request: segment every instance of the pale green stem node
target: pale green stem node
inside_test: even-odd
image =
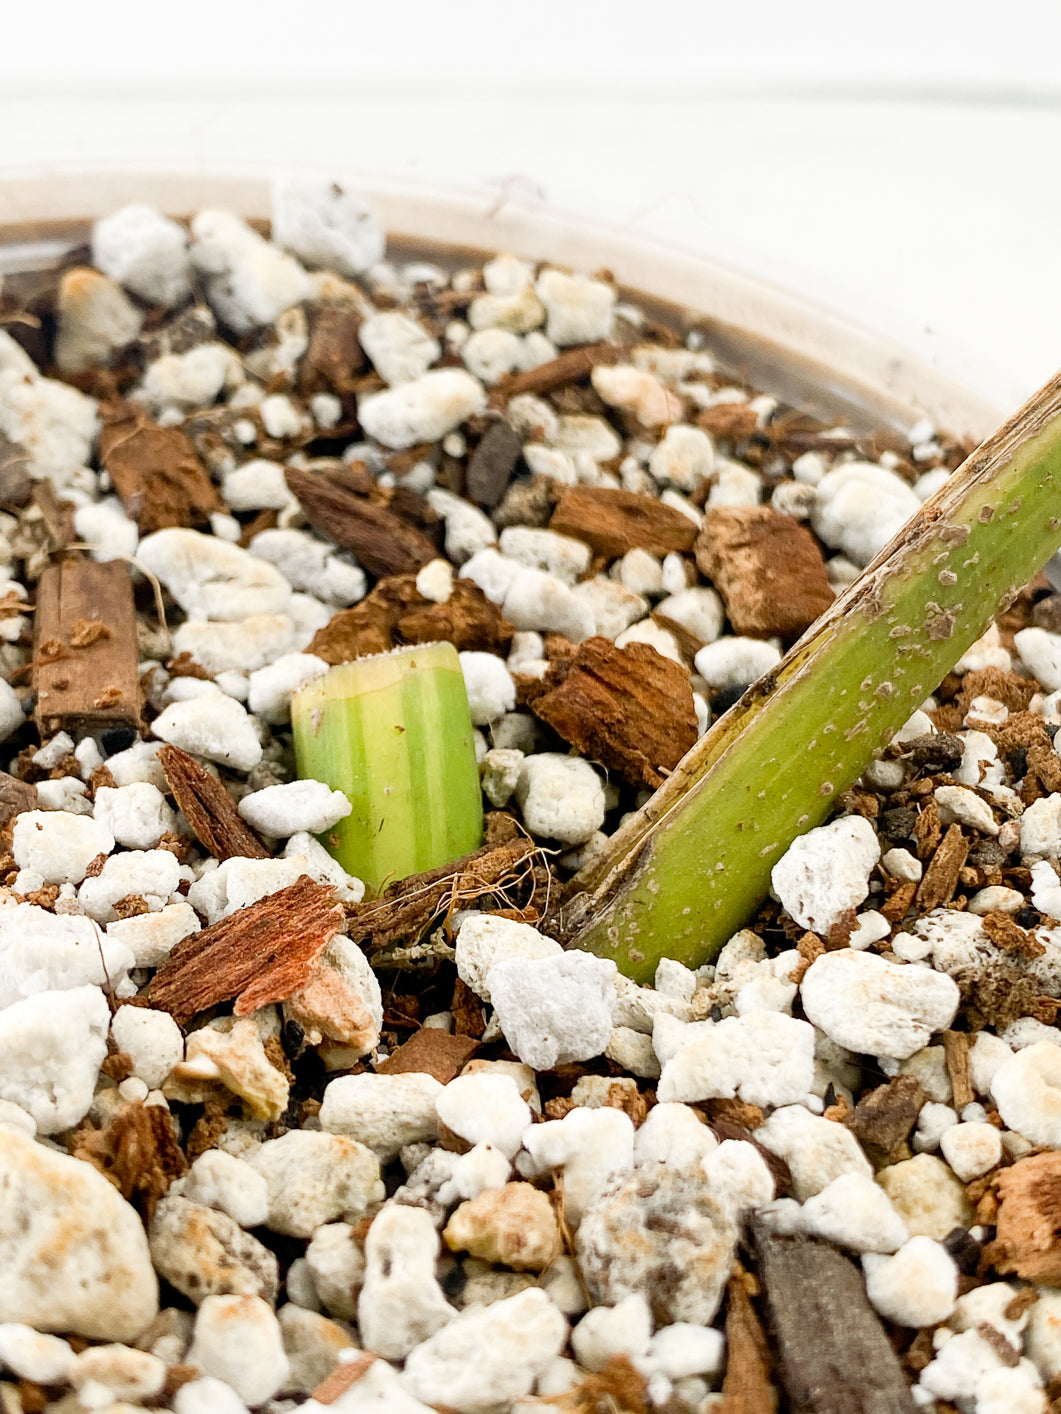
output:
[[[345,792],[354,809],[320,839],[346,871],[363,880],[371,897],[398,879],[452,862],[480,846],[483,832],[482,798],[466,690],[457,652],[449,642],[405,647],[338,665],[294,694],[291,713],[298,774]]]

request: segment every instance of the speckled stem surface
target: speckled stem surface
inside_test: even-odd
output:
[[[1061,544],[1061,381],[1059,374],[966,460],[780,662],[704,735],[649,803],[614,836],[605,855],[571,881],[565,901],[565,932],[568,943],[613,958],[630,977],[649,982],[661,957],[671,957],[694,967],[711,960],[730,936],[748,922],[769,891],[771,869],[795,838],[828,819],[838,795],[852,784],[974,641]]]
[[[321,837],[321,841],[348,872],[363,880],[371,897],[392,881],[450,862],[477,848],[482,843],[483,816],[473,733],[463,676],[456,650],[449,642],[403,648],[340,665],[293,695],[292,723],[299,776],[320,780],[347,794],[353,812]]]

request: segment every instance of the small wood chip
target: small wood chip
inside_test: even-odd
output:
[[[35,716],[43,737],[65,728],[75,736],[82,730],[94,731],[121,725],[140,726],[140,695],[135,612],[129,568],[120,560],[101,563],[88,559],[67,558],[45,569],[38,583],[34,657],[34,680],[37,696]]]
[[[507,654],[514,629],[478,586],[468,579],[455,578],[449,600],[442,605],[423,597],[416,588],[415,575],[392,576],[379,582],[366,598],[350,609],[340,610],[317,632],[307,650],[334,665],[401,645],[444,641],[451,642],[458,651],[481,651]]]
[[[916,882],[901,882],[894,887],[879,910],[884,918],[891,923],[901,922],[906,916],[914,900],[918,886]]]
[[[182,1025],[203,1010],[235,998],[234,1013],[244,1016],[264,1005],[286,999],[306,981],[323,949],[343,925],[343,907],[335,902],[334,888],[316,883],[303,875],[298,881],[180,941],[148,987],[151,1005],[169,1012]]]
[[[616,344],[602,343],[569,350],[536,368],[506,377],[500,381],[491,394],[491,402],[496,406],[503,406],[510,398],[519,394],[548,392],[589,377],[594,367],[620,361],[628,351]]]
[[[378,578],[398,574],[415,573],[439,554],[436,546],[419,528],[397,514],[321,474],[288,467],[285,473],[288,487],[298,499],[309,522],[317,531],[341,548],[351,551],[368,573]]]
[[[1029,960],[1046,952],[1045,946],[1035,934],[1024,929],[1008,914],[996,912],[984,915],[981,920],[981,925],[991,941],[1003,951],[1015,953]]]
[[[943,1040],[945,1060],[953,1091],[952,1105],[960,1115],[964,1107],[975,1101],[975,1090],[971,1080],[969,1054],[973,1037],[967,1032],[948,1030],[943,1033]]]
[[[950,900],[956,888],[960,871],[965,862],[971,843],[968,837],[963,834],[960,825],[954,824],[949,827],[945,836],[937,848],[917,890],[916,899],[918,906],[926,913]]]
[[[878,1166],[887,1161],[908,1138],[916,1123],[920,1111],[927,1097],[916,1077],[903,1074],[865,1094],[843,1122],[855,1136],[873,1163]]]
[[[789,1397],[790,1414],[915,1414],[916,1407],[906,1378],[879,1317],[869,1303],[860,1273],[850,1261],[833,1247],[810,1238],[771,1236],[756,1225],[752,1228],[759,1273],[782,1380]]]
[[[735,441],[747,439],[758,429],[758,413],[748,402],[715,404],[698,412],[695,421],[698,426],[716,438]]]
[[[146,1224],[150,1224],[156,1206],[173,1181],[187,1172],[188,1164],[182,1151],[171,1114],[166,1108],[134,1101],[125,1105],[110,1116],[100,1130],[88,1124],[75,1131],[70,1146],[71,1155],[90,1163],[114,1185],[125,1199],[133,1204]]]
[[[996,1222],[996,1238],[984,1249],[984,1262],[990,1262],[1002,1274],[1013,1273],[1039,1285],[1056,1286],[1061,1284],[1061,1151],[1052,1151],[1024,1158],[997,1174],[995,1184],[1000,1200]]]
[[[373,951],[421,937],[438,914],[446,911],[466,899],[478,899],[495,887],[505,887],[527,877],[536,846],[529,839],[520,838],[492,848],[486,846],[458,861],[396,882],[388,887],[378,899],[347,906],[349,922],[347,931],[355,940],[368,942]]]
[[[353,1358],[338,1365],[312,1390],[311,1398],[323,1405],[330,1405],[338,1400],[363,1378],[378,1357],[367,1351],[354,1351]]]
[[[721,1389],[723,1395],[720,1414],[775,1414],[778,1403],[778,1392],[772,1381],[769,1347],[764,1330],[752,1303],[749,1289],[755,1279],[741,1269],[730,1280],[727,1287],[727,1303],[725,1330],[727,1354],[726,1369]]]
[[[498,505],[507,489],[522,451],[522,439],[508,423],[502,420],[491,426],[477,445],[468,462],[465,483],[465,494],[477,504],[489,510]]]
[[[550,530],[584,541],[598,555],[611,559],[619,558],[633,548],[640,548],[657,555],[690,550],[697,538],[699,528],[683,513],[651,496],[609,487],[565,487],[549,523]]]
[[[657,789],[697,740],[697,726],[693,697],[687,671],[646,644],[634,643],[621,650],[606,638],[593,637],[580,644],[571,659],[552,667],[544,682],[548,690],[532,699],[532,710],[583,756],[599,762],[633,784]]]
[[[7,824],[13,817],[25,810],[33,810],[37,808],[37,791],[35,786],[5,772],[0,771],[0,828]]]
[[[743,635],[796,637],[830,606],[834,598],[821,550],[808,528],[768,506],[726,506],[708,510],[695,545],[696,562],[702,574],[717,586],[735,631]]]
[[[299,392],[306,397],[323,392],[342,394],[351,392],[356,376],[365,367],[365,358],[359,342],[360,315],[352,307],[334,304],[311,303],[306,306],[309,334],[306,350],[299,362],[297,380]]]
[[[393,1051],[387,1059],[377,1066],[377,1073],[392,1074],[415,1072],[426,1072],[444,1085],[457,1076],[479,1047],[478,1041],[468,1036],[451,1034],[438,1028],[426,1027],[415,1032],[411,1038]]]
[[[169,527],[198,527],[208,525],[210,514],[226,510],[225,504],[202,464],[188,435],[180,427],[163,427],[149,420],[141,410],[125,404],[105,419],[100,435],[100,457],[129,516],[136,521],[142,536]]]
[[[200,842],[210,853],[222,861],[237,856],[259,859],[269,858],[270,854],[256,834],[239,815],[236,804],[222,783],[184,751],[167,743],[159,749],[159,760],[177,804]]]
[[[918,813],[914,827],[914,836],[917,846],[918,859],[924,860],[933,853],[942,837],[942,828],[937,805],[933,799],[927,799]]]

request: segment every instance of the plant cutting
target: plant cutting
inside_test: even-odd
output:
[[[472,728],[463,678],[456,650],[447,642],[404,647],[339,666],[294,694],[291,711],[297,767],[301,777],[324,781],[348,795],[354,810],[325,834],[325,845],[344,868],[362,879],[371,897],[392,881],[445,864],[479,847],[482,839],[482,805]]]
[[[1061,377],[1054,378],[971,456],[768,674],[705,734],[648,804],[613,837],[605,854],[570,883],[566,903],[569,938],[576,945],[613,958],[627,975],[648,981],[663,956],[694,966],[711,959],[768,894],[771,869],[797,836],[824,822],[841,793],[851,786],[960,657],[1061,544]]]

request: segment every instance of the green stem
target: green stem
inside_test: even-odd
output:
[[[437,643],[404,648],[342,664],[294,694],[291,714],[299,776],[321,780],[348,795],[354,811],[323,836],[322,842],[347,871],[363,880],[371,896],[393,881],[450,862],[477,848],[482,842],[483,815],[472,727],[459,657],[451,643]]]
[[[970,457],[784,658],[710,729],[646,806],[613,837],[607,853],[568,885],[564,928],[571,944],[612,958],[631,977],[650,981],[659,960],[666,956],[696,966],[711,959],[734,932],[746,924],[769,891],[771,869],[795,838],[828,819],[838,795],[852,785],[959,658],[1061,544],[1061,376],[1057,377]]]

